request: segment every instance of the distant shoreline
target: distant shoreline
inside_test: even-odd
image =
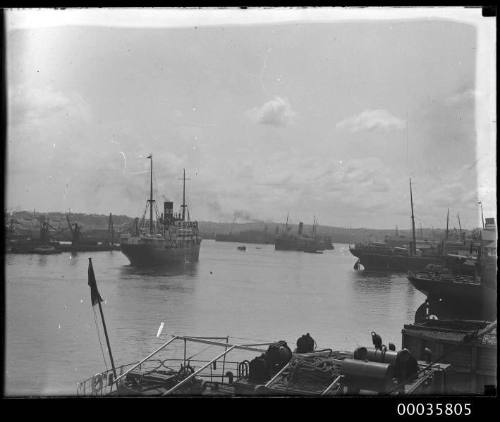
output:
[[[277,230],[282,231],[285,226],[284,222],[254,221],[244,222],[228,222],[198,221],[201,234],[206,238],[213,238],[217,235],[230,233],[237,234],[241,232],[254,231],[266,232],[270,235],[275,235]],[[376,229],[361,227],[354,228],[323,225],[318,225],[316,231],[318,235],[331,236],[333,242],[340,243],[351,243],[366,240],[382,240],[387,236],[396,236],[396,228],[384,229]],[[54,227],[67,228],[66,213],[57,211],[49,212],[35,212],[35,218],[33,218],[33,211],[23,210],[21,211],[14,211],[10,214],[5,213],[5,225],[9,224],[10,219],[17,220],[16,226],[20,231],[29,230],[36,230],[38,226],[38,216],[45,216]],[[70,212],[70,220],[82,226],[84,231],[101,230],[108,230],[109,214],[84,213]],[[123,215],[112,215],[113,225],[116,232],[125,231],[134,223],[134,217]],[[445,229],[439,228],[418,228],[417,233],[418,237],[439,239],[445,233]],[[410,237],[411,229],[398,229],[398,236]],[[312,232],[312,224],[304,224],[304,233]],[[289,223],[292,232],[296,232],[298,224]],[[469,232],[471,230],[463,230]]]

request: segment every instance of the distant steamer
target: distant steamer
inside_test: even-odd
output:
[[[280,250],[282,251],[287,250],[300,251],[312,253],[320,253],[327,249],[331,250],[334,249],[331,239],[317,236],[316,231],[316,220],[313,225],[312,235],[307,235],[303,233],[303,222],[299,223],[297,235],[291,232],[291,227],[288,226],[288,218],[283,232],[278,234],[275,240],[275,250]]]

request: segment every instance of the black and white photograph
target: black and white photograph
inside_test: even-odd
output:
[[[496,396],[497,385],[496,19],[479,7],[353,7],[71,8],[4,9],[6,130],[4,186],[5,359],[4,397],[267,397],[371,397]],[[448,408],[446,402],[425,408],[426,414],[470,416],[472,408],[464,401]],[[400,402],[398,416],[421,411]]]

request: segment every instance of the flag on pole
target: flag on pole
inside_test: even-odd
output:
[[[98,303],[103,301],[103,300],[99,293],[97,286],[94,272],[92,264],[91,258],[89,258],[88,277],[88,285],[90,286],[91,294],[91,298],[92,306],[94,306]]]

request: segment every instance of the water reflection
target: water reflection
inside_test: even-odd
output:
[[[274,246],[248,247],[245,253],[238,251],[235,244],[207,240],[203,242],[198,263],[150,268],[131,267],[122,253],[99,252],[45,256],[46,262],[42,272],[37,255],[13,255],[8,261],[9,287],[7,291],[8,310],[7,329],[9,338],[7,360],[9,391],[40,393],[45,388],[73,395],[76,382],[102,369],[103,363],[94,323],[87,282],[88,257],[93,257],[94,268],[100,292],[106,302],[103,306],[114,355],[117,362],[126,363],[147,355],[171,334],[212,335],[232,335],[249,339],[283,339],[292,343],[302,334],[309,332],[322,345],[347,350],[370,342],[369,332],[373,330],[398,345],[402,325],[412,321],[416,307],[424,298],[419,291],[412,290],[406,277],[387,273],[354,272],[348,249],[343,245],[335,245],[335,250],[321,255],[274,251]],[[24,384],[30,378],[42,377],[47,386],[38,383]],[[162,321],[164,325],[161,337],[155,337]]]
[[[193,263],[186,263],[172,264],[149,267],[135,267],[131,265],[122,266],[120,269],[121,275],[125,277],[130,276],[134,277],[139,276],[155,277],[162,276],[170,277],[175,276],[185,275],[193,277],[197,275],[198,271],[198,261]]]
[[[355,290],[359,293],[365,294],[366,293],[380,292],[381,293],[387,293],[390,291],[392,283],[392,275],[389,273],[381,272],[351,271],[351,276]]]
[[[78,258],[78,254],[75,252],[71,252],[69,256],[69,263],[71,266],[75,266],[77,265],[79,261]]]
[[[38,264],[43,267],[45,267],[47,264],[48,259],[47,255],[39,255],[38,258]]]

